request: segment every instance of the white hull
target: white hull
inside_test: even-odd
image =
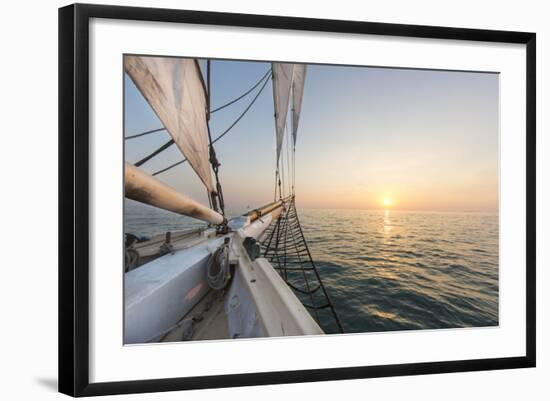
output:
[[[212,324],[218,333],[208,333],[208,328],[202,330],[205,338],[242,338],[315,334],[322,334],[323,332],[294,294],[266,259],[261,258],[251,261],[242,244],[245,237],[260,238],[270,224],[281,213],[279,208],[236,231],[227,235],[232,237],[231,246],[231,256],[237,263],[234,277],[224,294],[223,303],[223,311],[219,311],[217,319],[226,319],[223,323]],[[192,310],[210,290],[206,278],[207,263],[213,250],[222,245],[224,237],[210,238],[205,235],[203,241],[188,248],[165,255],[125,274],[125,314],[124,343],[131,344],[158,341],[179,327],[188,314],[196,313]]]

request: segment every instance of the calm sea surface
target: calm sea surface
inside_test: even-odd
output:
[[[499,307],[498,278],[498,214],[339,210],[298,209],[299,217],[314,260],[346,332],[360,332],[490,326],[498,325]],[[147,236],[168,231],[185,230],[202,225],[193,220],[167,212],[126,201],[125,231]]]

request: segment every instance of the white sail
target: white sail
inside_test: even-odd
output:
[[[277,147],[277,163],[278,163],[283,140],[284,133],[289,105],[291,85],[293,76],[294,64],[282,63],[272,63],[273,81],[273,92],[275,112],[276,137]]]
[[[124,56],[124,67],[126,71],[155,112],[187,160],[210,192],[214,191],[209,161],[208,136],[206,114],[207,103],[205,89],[198,63],[195,59],[136,56]]]
[[[292,89],[292,128],[293,144],[296,145],[297,134],[303,96],[306,74],[306,64],[295,64],[293,72]]]

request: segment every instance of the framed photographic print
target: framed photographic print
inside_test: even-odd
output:
[[[59,9],[59,391],[74,396],[83,396],[529,367],[535,364],[535,34],[531,33],[223,13],[76,4]]]

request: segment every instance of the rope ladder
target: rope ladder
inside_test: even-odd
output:
[[[326,333],[344,333],[343,329],[333,304],[324,286],[317,268],[313,260],[302,230],[295,206],[294,195],[285,203],[285,207],[279,218],[268,228],[261,243],[262,249],[262,256],[269,260],[287,284]]]

